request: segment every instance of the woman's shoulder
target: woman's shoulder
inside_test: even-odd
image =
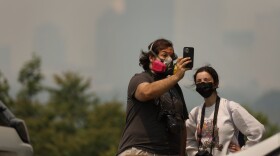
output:
[[[232,111],[237,110],[241,108],[243,108],[240,104],[236,102],[225,98],[221,98],[221,102],[224,106],[225,104],[225,108],[226,107]]]

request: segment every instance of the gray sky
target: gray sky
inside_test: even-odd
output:
[[[17,76],[19,70],[26,61],[30,60],[33,52],[37,53],[42,59],[42,68],[45,75],[47,85],[52,83],[51,75],[69,70],[78,71],[81,75],[92,78],[92,89],[104,100],[109,100],[113,98],[126,102],[126,91],[128,82],[132,74],[143,71],[138,65],[138,60],[141,49],[146,50],[148,44],[159,37],[163,37],[173,41],[176,53],[181,57],[183,46],[193,46],[195,50],[195,63],[194,68],[209,63],[217,70],[220,76],[220,94],[231,100],[252,105],[265,94],[273,90],[280,92],[279,78],[280,56],[279,50],[280,46],[280,2],[275,0],[264,1],[260,0],[249,0],[245,1],[239,0],[231,1],[215,0],[211,1],[161,0],[109,0],[105,1],[89,0],[50,0],[46,1],[40,0],[10,1],[1,0],[0,11],[0,69],[9,80],[13,94],[18,89]],[[189,87],[184,87],[192,84],[192,77],[193,71],[189,71],[180,83],[187,99],[189,109],[202,102],[202,98]],[[274,104],[280,104],[278,99]]]

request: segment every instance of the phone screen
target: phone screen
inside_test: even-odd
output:
[[[194,58],[194,48],[192,47],[184,47],[183,50],[183,57],[185,58],[186,57],[190,57],[192,61],[193,62],[188,63],[185,67],[191,69],[193,68]]]

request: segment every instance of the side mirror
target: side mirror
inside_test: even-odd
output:
[[[30,144],[30,140],[28,131],[24,121],[15,117],[13,113],[0,101],[0,117],[1,125],[8,127],[13,127],[17,132],[23,142]]]

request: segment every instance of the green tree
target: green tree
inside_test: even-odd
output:
[[[121,103],[116,101],[112,101],[100,105],[96,105],[93,111],[89,115],[88,113],[89,123],[84,132],[81,136],[85,142],[82,146],[81,150],[76,154],[81,153],[86,156],[93,156],[91,155],[100,156],[111,156],[116,154],[118,145],[121,135],[122,131],[125,121],[125,113],[122,107],[124,105]]]
[[[37,94],[43,90],[42,83],[41,83],[43,79],[44,78],[42,73],[41,72],[41,58],[34,54],[32,55],[32,59],[24,64],[23,68],[20,70],[18,80],[22,86],[18,94],[18,99],[26,100],[27,102],[29,101],[33,101]]]
[[[35,99],[40,92],[43,91],[42,82],[43,78],[43,74],[41,72],[41,59],[33,53],[31,60],[27,61],[20,70],[19,73],[18,80],[21,85],[21,87],[17,95],[17,97],[14,101],[14,112],[18,117],[25,118],[35,118],[39,116],[40,114],[38,113],[41,108],[41,103],[37,100],[36,102]]]
[[[87,79],[74,72],[66,72],[59,75],[55,74],[53,78],[56,85],[56,87],[48,87],[47,89],[50,95],[47,105],[49,112],[51,114],[51,123],[50,127],[54,130],[48,133],[56,132],[48,138],[49,142],[48,147],[40,147],[43,148],[47,148],[53,150],[54,153],[50,155],[69,156],[73,156],[79,151],[82,144],[86,141],[81,139],[80,135],[88,123],[88,118],[87,120],[88,113],[90,113],[98,102],[98,100],[94,93],[89,91],[90,87],[90,80],[88,77]],[[56,149],[60,149],[56,151]],[[43,155],[44,153],[40,154]]]
[[[59,87],[55,88],[48,88],[49,94],[50,92],[50,97],[49,102],[56,111],[57,118],[63,120],[64,118],[71,122],[75,128],[80,128],[84,127],[85,122],[85,114],[93,108],[93,105],[99,102],[94,93],[90,92],[89,90],[91,86],[90,79],[88,78],[84,78],[77,73],[71,72],[66,72],[61,75],[54,75],[55,84]]]

